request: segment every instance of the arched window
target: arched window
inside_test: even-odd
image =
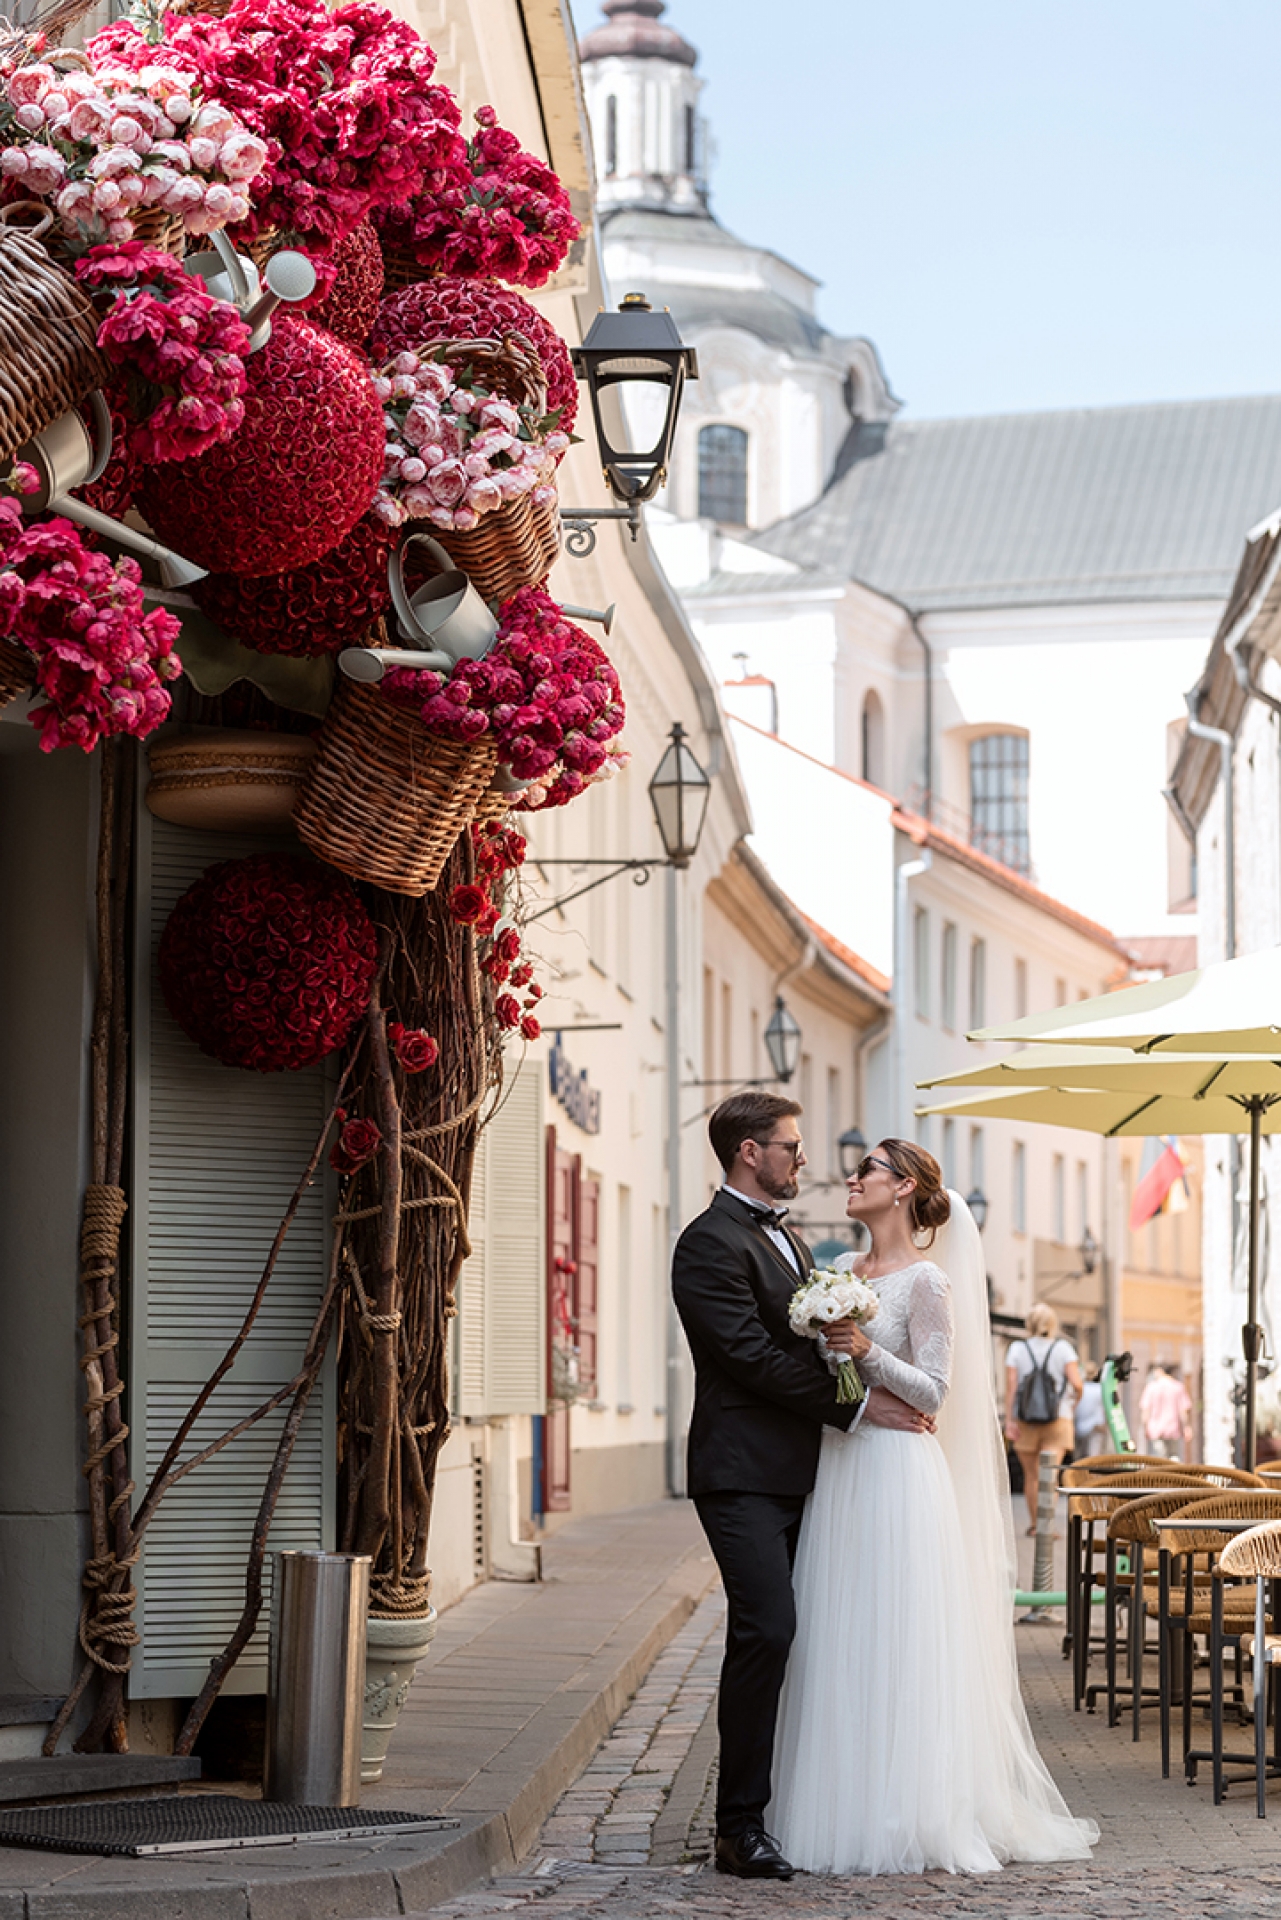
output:
[[[745,525],[747,518],[747,469],[748,435],[741,428],[719,424],[701,428],[698,439],[699,465],[699,515],[703,517],[734,525]]]
[[[697,125],[695,107],[691,104],[687,104],[684,109],[684,130],[685,160],[684,169],[687,174],[693,175],[696,171]]]
[[[617,99],[611,95],[606,100],[605,131],[605,167],[606,175],[611,177],[617,174],[618,166],[618,122]]]
[[[876,690],[868,690],[863,701],[861,720],[861,765],[862,779],[881,788],[885,786],[884,751],[884,717],[882,704]]]
[[[1018,872],[1027,873],[1030,869],[1028,818],[1029,745],[1026,734],[990,733],[970,741],[971,844]]]

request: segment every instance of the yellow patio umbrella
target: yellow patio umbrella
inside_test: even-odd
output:
[[[1223,1059],[1168,1054],[1143,1056],[1121,1048],[1048,1047],[1028,1048],[1020,1054],[930,1083],[933,1087],[988,1086],[988,1091],[918,1109],[922,1113],[1011,1120],[1073,1128],[1109,1137],[1240,1133],[1243,1115],[1249,1118],[1251,1144],[1247,1323],[1241,1331],[1246,1371],[1244,1452],[1246,1466],[1252,1471],[1256,1460],[1256,1394],[1263,1329],[1258,1323],[1259,1135],[1281,1132],[1281,1065],[1264,1057]]]

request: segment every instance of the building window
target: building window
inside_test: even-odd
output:
[[[1066,979],[1056,978],[1055,983],[1055,1007],[1061,1007],[1066,1005],[1068,992]]]
[[[969,1025],[971,1030],[983,1027],[986,1023],[986,942],[982,939],[976,938],[971,941],[970,960]]]
[[[925,907],[917,907],[914,912],[913,925],[913,967],[915,1012],[919,1018],[928,1020],[930,1012],[929,975],[930,954],[929,949],[929,913]]]
[[[1066,1171],[1064,1155],[1058,1154],[1053,1156],[1052,1173],[1052,1193],[1053,1237],[1060,1244],[1066,1244],[1066,1196],[1065,1189]]]
[[[945,1187],[955,1189],[957,1180],[956,1159],[955,1121],[950,1118],[944,1118],[942,1125],[942,1141],[941,1162]]]
[[[1013,1146],[1012,1163],[1012,1222],[1014,1232],[1026,1233],[1026,1150],[1024,1142],[1015,1142]]]
[[[986,1194],[985,1173],[985,1149],[983,1128],[975,1126],[970,1129],[970,1190]]]
[[[885,786],[884,753],[884,717],[882,703],[875,690],[868,690],[863,701],[861,721],[862,777],[868,783],[880,787]]]
[[[1077,1167],[1078,1206],[1077,1211],[1077,1224],[1080,1240],[1084,1241],[1085,1233],[1089,1224],[1089,1190],[1088,1167],[1087,1162],[1078,1162]]]
[[[1028,825],[1028,738],[1022,734],[993,733],[981,736],[970,743],[971,815],[971,841],[976,847],[1019,873],[1027,873],[1030,868]]]
[[[946,922],[942,931],[941,954],[941,1007],[940,1016],[942,1027],[954,1032],[956,1025],[958,933],[955,923]]]
[[[685,157],[684,164],[686,173],[694,175],[696,171],[697,147],[697,125],[695,107],[691,104],[686,104],[684,111]]]
[[[1014,965],[1014,987],[1015,1019],[1021,1019],[1027,1016],[1028,1010],[1028,973],[1026,960],[1016,959]]]
[[[605,128],[605,174],[610,177],[615,176],[618,170],[618,110],[616,97],[610,95],[606,103]]]
[[[701,517],[734,525],[745,525],[747,518],[747,473],[748,435],[744,430],[730,425],[719,424],[702,427],[698,439],[699,465],[699,513]]]

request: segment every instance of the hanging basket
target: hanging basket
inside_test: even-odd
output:
[[[0,461],[9,461],[19,448],[106,381],[111,369],[96,345],[98,321],[87,297],[53,262],[40,240],[54,224],[48,210],[36,202],[18,201],[0,210]],[[14,219],[32,213],[39,217],[31,227],[15,226]]]
[[[175,215],[159,207],[153,207],[130,214],[134,241],[181,259],[186,251],[187,231],[181,215]]]
[[[148,810],[156,817],[189,828],[219,832],[287,832],[291,825],[295,801],[316,747],[308,735],[233,729],[203,729],[164,737],[151,746],[149,756],[151,775],[145,797]]]
[[[432,529],[435,537],[459,570],[466,573],[484,600],[504,602],[521,588],[542,582],[559,556],[559,515],[555,503],[535,507],[527,494],[482,517],[476,528],[466,532],[447,529]]]
[[[491,782],[497,757],[490,737],[466,745],[429,733],[414,715],[388,702],[375,688],[343,679],[318,737],[318,752],[305,781],[295,811],[295,828],[309,851],[350,876],[400,894],[418,897],[435,887],[455,842],[474,817],[478,801]]]
[[[0,708],[33,689],[35,681],[35,661],[26,649],[6,638],[0,638]]]
[[[381,246],[384,269],[384,285],[385,297],[408,286],[414,285],[439,277],[439,270],[434,267],[421,265],[407,249],[392,247],[383,239]]]

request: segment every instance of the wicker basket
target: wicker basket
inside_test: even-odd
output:
[[[24,648],[6,638],[0,638],[0,708],[33,689],[35,680],[35,661]]]
[[[390,246],[385,240],[380,239],[384,265],[384,298],[408,286],[421,283],[437,276],[439,269],[433,266],[425,266],[419,263],[408,250]]]
[[[82,400],[108,377],[110,367],[96,345],[97,321],[92,306],[81,290],[54,264],[40,240],[52,225],[52,217],[40,203],[25,201],[0,209],[0,461],[7,461],[25,443]],[[34,212],[39,218],[29,227],[14,225],[14,219]]]
[[[186,251],[187,231],[181,215],[175,215],[158,206],[130,215],[134,240],[150,248],[154,248],[181,259]]]
[[[145,796],[148,809],[157,818],[195,829],[226,832],[288,832],[298,792],[317,749],[309,735],[233,729],[200,729],[162,737],[149,750],[151,777]]]
[[[395,893],[419,897],[435,887],[455,842],[474,817],[477,802],[492,781],[496,756],[491,738],[464,745],[427,732],[415,715],[393,705],[373,688],[343,679],[319,735],[317,756],[304,782],[294,815],[297,832],[309,850],[341,871]]]

